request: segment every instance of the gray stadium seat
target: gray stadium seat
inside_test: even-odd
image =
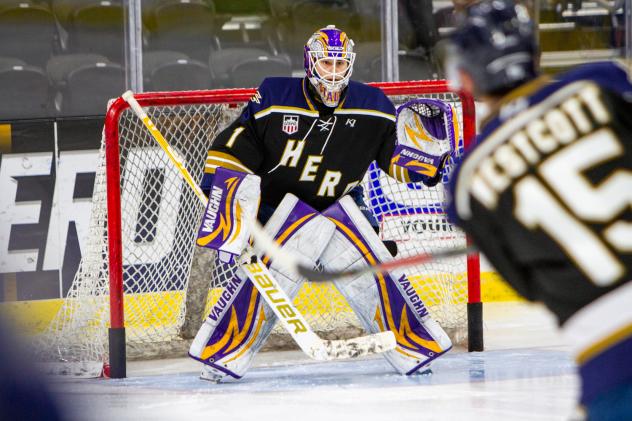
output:
[[[5,1],[0,4],[0,56],[18,57],[31,65],[43,67],[48,60],[58,47],[57,31],[54,17],[50,9],[42,4],[30,2],[26,0],[17,2]]]
[[[399,80],[403,81],[414,80],[420,80],[437,79],[438,75],[437,70],[431,61],[424,56],[420,56],[412,54],[400,54],[397,59],[399,59]],[[369,76],[370,80],[381,80],[381,74],[382,58],[378,57],[372,61],[370,65]]]
[[[78,6],[71,11],[65,28],[68,33],[68,44],[67,53],[92,53],[104,55],[114,62],[122,62],[124,50],[124,15],[123,8],[120,2],[108,0],[95,1],[90,0]]]
[[[153,8],[146,20],[149,29],[148,48],[152,50],[161,50],[180,51],[197,60],[206,60],[212,45],[216,44],[215,34],[216,20],[215,10],[212,3],[207,3],[200,0],[171,0],[158,2]]]
[[[283,54],[276,56],[271,54],[265,50],[253,48],[230,48],[211,52],[209,66],[217,87],[247,87],[258,86],[261,81],[267,76],[291,76],[291,64],[290,59],[287,55]]]
[[[105,114],[108,100],[119,96],[125,89],[125,74],[123,69],[120,65],[110,62],[103,56],[88,54],[84,55],[79,54],[53,58],[47,66],[48,73],[57,91],[55,105],[61,115],[67,116],[82,115],[101,115]]]
[[[96,54],[68,54],[64,55],[58,55],[53,57],[47,62],[46,71],[52,83],[56,87],[63,87],[66,77],[72,70],[85,65],[91,65],[97,63],[107,63],[111,61],[108,58],[102,55]]]
[[[270,11],[270,6],[268,0],[241,0],[237,1],[215,0],[215,7],[218,14],[232,15],[257,15],[268,14]]]
[[[146,91],[169,91],[192,90],[208,89],[212,88],[212,80],[209,67],[205,64],[196,60],[191,59],[183,53],[167,51],[157,51],[145,53],[143,57],[143,69],[145,77],[145,82],[144,86]]]
[[[230,74],[233,87],[257,87],[265,77],[282,76],[291,76],[291,63],[288,56],[261,56],[250,58],[236,64],[232,68]]]
[[[28,64],[27,63],[20,59],[15,57],[6,57],[0,56],[0,69],[3,69],[7,67],[19,66],[23,66]]]
[[[8,59],[0,59],[0,90],[3,98],[0,102],[0,120],[49,117],[51,112],[50,101],[51,96],[48,78],[42,69],[37,67],[24,64],[19,64]]]

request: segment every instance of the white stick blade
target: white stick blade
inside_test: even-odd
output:
[[[381,353],[393,350],[396,346],[396,339],[392,331],[387,331],[365,336],[358,337],[346,340],[338,340],[324,341],[327,354],[330,360],[336,359],[356,358],[368,355]]]

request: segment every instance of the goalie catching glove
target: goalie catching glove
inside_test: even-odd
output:
[[[443,169],[448,159],[456,149],[458,144],[458,125],[455,110],[451,105],[439,100],[422,98],[409,101],[398,108],[396,120],[398,145],[397,145],[391,162],[393,172],[408,170],[408,174],[412,183],[422,181],[429,186],[436,185],[441,179]]]
[[[198,246],[210,248],[218,251],[218,258],[225,263],[231,263],[235,256],[240,255],[248,243],[252,224],[256,217],[260,195],[260,177],[223,168],[218,168],[213,178],[208,197],[208,204],[204,213],[196,242]]]

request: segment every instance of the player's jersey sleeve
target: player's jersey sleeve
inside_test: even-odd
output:
[[[267,78],[262,83],[255,94],[246,105],[237,119],[217,135],[208,153],[205,165],[205,173],[201,185],[203,190],[208,189],[213,175],[218,167],[222,167],[241,172],[256,173],[260,167],[264,156],[264,146],[262,141],[265,130],[265,123],[254,118],[257,113],[266,108],[269,96]]]
[[[632,86],[617,68],[607,66],[599,69],[600,77],[585,69],[578,69],[528,96],[529,107],[509,117],[497,117],[485,128],[477,146],[469,152],[451,181],[451,203],[448,214],[467,232],[504,278],[520,293],[530,300],[543,301],[562,323],[588,304],[632,279],[632,116]]]

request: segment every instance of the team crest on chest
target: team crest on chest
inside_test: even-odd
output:
[[[283,118],[282,127],[282,131],[290,136],[298,131],[299,120],[299,116],[289,115],[284,115]]]

